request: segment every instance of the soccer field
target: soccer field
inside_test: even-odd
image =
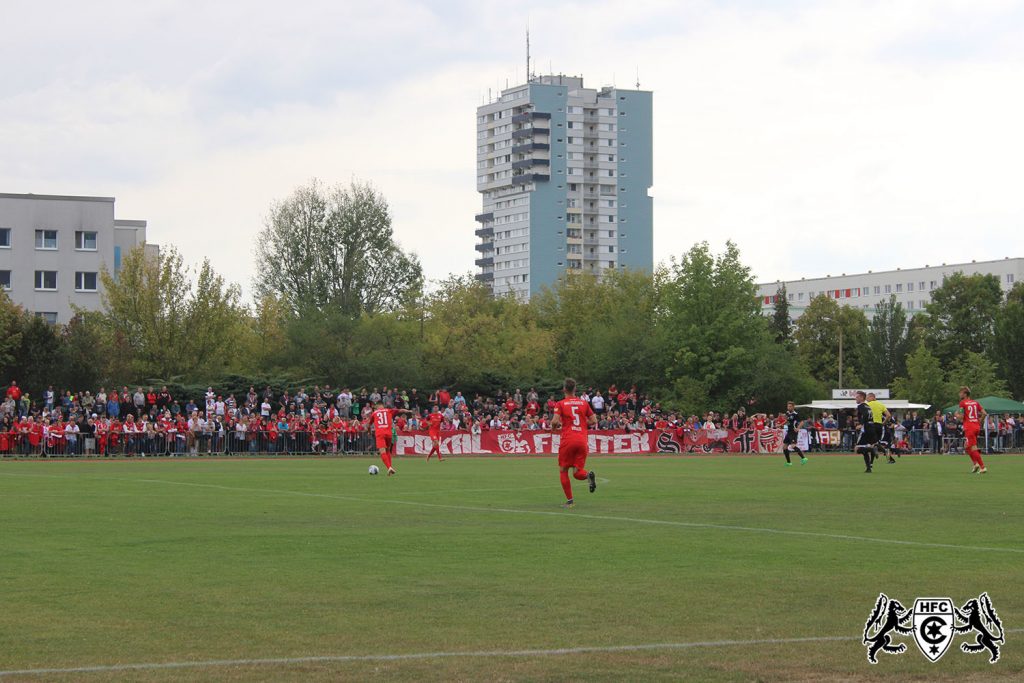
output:
[[[398,477],[367,476],[371,459],[0,462],[0,681],[385,680],[702,680],[1019,680],[1024,672],[1024,457],[986,456],[991,474],[971,476],[967,457],[914,456],[865,476],[858,456],[820,456],[803,466],[783,467],[781,457],[592,457],[600,484],[595,495],[575,481],[577,508],[564,511],[553,458],[451,458],[442,463],[397,459]],[[963,635],[938,663],[928,663],[907,635],[908,651],[868,665],[860,636],[880,591],[911,605],[916,597],[949,596],[959,606],[987,590],[1007,632],[1000,662],[958,651]]]

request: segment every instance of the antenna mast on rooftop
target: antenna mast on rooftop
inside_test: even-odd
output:
[[[526,82],[529,83],[530,81],[530,64],[531,60],[530,53],[530,44],[529,25],[527,25],[526,34]]]

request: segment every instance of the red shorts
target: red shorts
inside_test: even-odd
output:
[[[566,468],[572,467],[578,470],[585,469],[585,465],[588,454],[588,444],[584,441],[562,441],[560,444],[558,454],[559,467]]]
[[[441,437],[440,433],[441,432],[433,430],[429,431],[429,438],[432,440],[440,439]]]
[[[390,450],[392,443],[392,437],[390,433],[386,434],[382,433],[380,434],[376,434],[376,445],[377,449],[385,449]]]
[[[965,439],[965,449],[969,449],[977,446],[977,439],[980,432],[980,427],[976,426],[971,426],[965,425],[964,431]]]

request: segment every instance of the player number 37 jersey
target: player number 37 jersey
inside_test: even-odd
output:
[[[593,413],[591,406],[588,402],[578,398],[566,398],[556,404],[555,413],[560,416],[561,424],[561,439],[566,440],[586,440],[588,432],[588,419]]]

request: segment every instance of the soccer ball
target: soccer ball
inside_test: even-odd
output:
[[[379,474],[379,470],[378,466],[374,465],[371,465],[368,470],[369,474],[371,475],[375,475]]]

